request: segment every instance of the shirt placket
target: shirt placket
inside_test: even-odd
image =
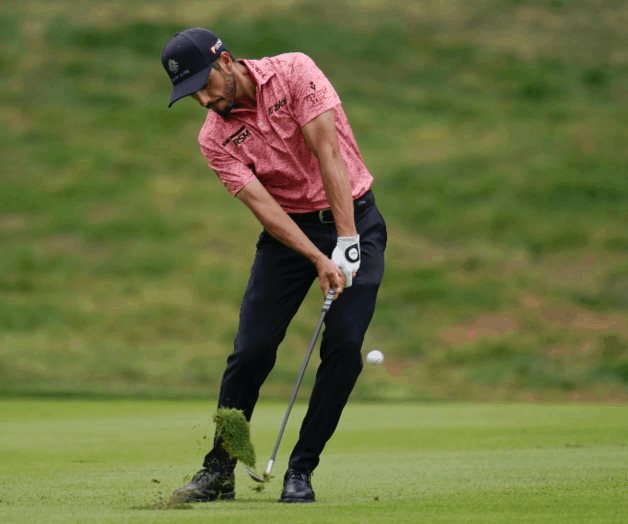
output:
[[[262,94],[262,85],[258,85],[256,91],[256,104],[257,104],[255,117],[257,126],[259,130],[262,135],[266,135],[270,129],[270,126],[267,118],[264,101],[264,98]]]

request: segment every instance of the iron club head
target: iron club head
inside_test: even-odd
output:
[[[247,467],[244,468],[244,469],[251,479],[257,482],[264,483],[270,480],[271,476],[270,475],[266,473],[262,474],[257,473],[256,471],[251,468]]]

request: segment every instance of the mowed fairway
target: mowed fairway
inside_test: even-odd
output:
[[[276,503],[281,487],[280,479],[305,406],[296,406],[275,469],[276,478],[260,493],[240,468],[237,472],[237,502],[187,505],[178,509],[165,509],[159,503],[197,469],[214,427],[209,420],[215,404],[195,401],[88,401],[4,400],[0,404],[0,522],[318,522],[626,522],[628,515],[628,406],[596,405],[456,404],[351,404],[313,479],[318,498],[317,504],[287,506]],[[270,452],[285,405],[260,403],[252,424],[252,434],[258,455],[258,467],[263,467]]]

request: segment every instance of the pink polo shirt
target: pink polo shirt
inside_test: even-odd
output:
[[[256,177],[287,213],[309,212],[329,207],[323,187],[319,163],[306,144],[300,128],[322,113],[330,109],[334,110],[338,143],[348,171],[354,200],[370,189],[373,179],[366,167],[337,94],[329,81],[311,59],[303,53],[289,53],[257,60],[242,60],[256,86],[257,108],[236,108],[226,119],[210,110],[198,137],[199,145],[209,164],[233,196]]]

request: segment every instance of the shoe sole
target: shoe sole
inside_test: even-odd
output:
[[[315,502],[315,499],[289,498],[281,498],[280,497],[279,502],[284,503],[311,503]]]
[[[235,492],[227,492],[218,495],[214,497],[202,498],[196,498],[190,497],[182,500],[182,502],[192,502],[196,503],[209,502],[219,501],[223,500],[226,501],[230,501],[235,499]]]

